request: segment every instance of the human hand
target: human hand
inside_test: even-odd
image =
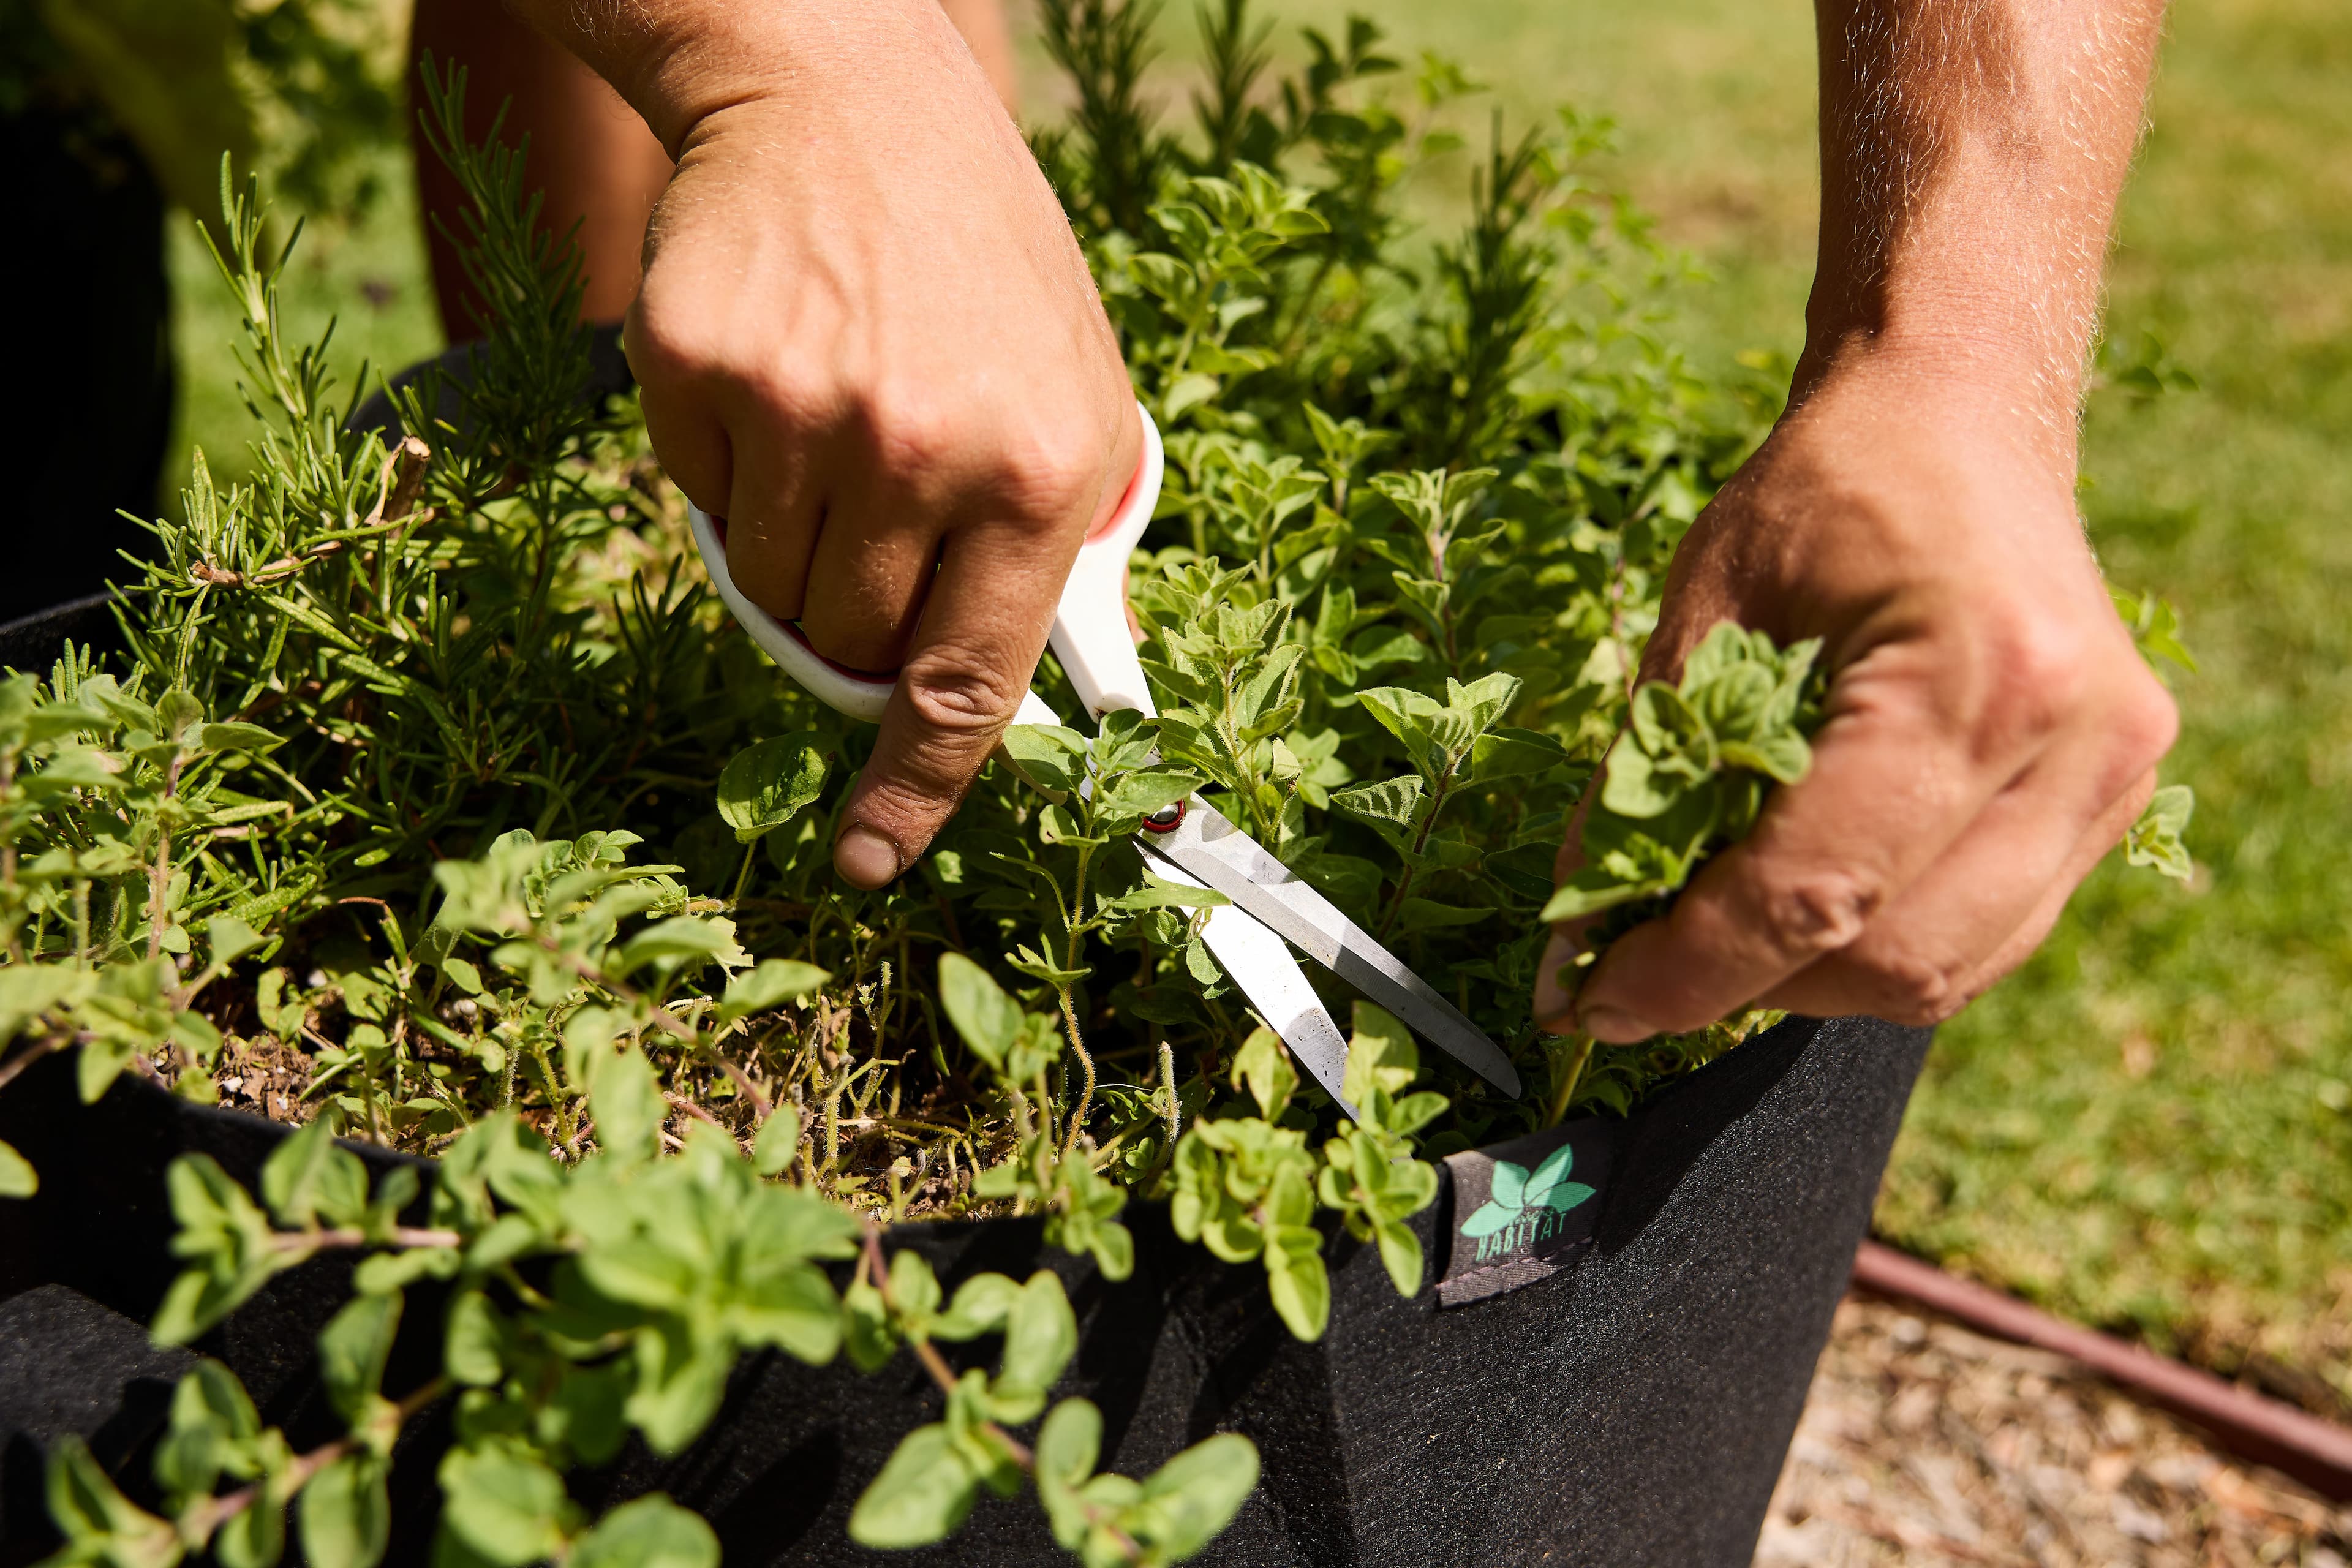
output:
[[[910,865],[950,814],[1019,704],[1047,637],[1060,589],[1083,537],[1117,505],[1141,457],[1141,428],[1118,349],[1064,214],[991,86],[933,0],[793,0],[773,47],[723,48],[725,27],[763,23],[705,17],[669,59],[668,77],[632,93],[679,158],[648,229],[646,281],[625,332],[654,449],[690,500],[727,521],[728,569],[741,590],[839,665],[899,677],[874,752],[841,816],[835,865],[854,884],[879,887]]]
[[[1542,966],[1535,1010],[1545,1026],[1618,1044],[1698,1027],[1748,1005],[1822,1016],[1864,1013],[1917,1025],[1941,1021],[2021,962],[2046,934],[2074,888],[2140,813],[2178,724],[2171,701],[2139,658],[2107,596],[2074,511],[2071,447],[1994,396],[1899,353],[1859,351],[1826,372],[1696,523],[1677,553],[1642,676],[1670,679],[1707,629],[1726,617],[1788,642],[1820,636],[1830,680],[1811,773],[1773,795],[1751,837],[1710,861],[1665,915],[1618,938],[1572,996],[1559,973],[1581,948],[1573,926],[1555,933]],[[1563,879],[1579,865],[1580,815],[1559,865]]]

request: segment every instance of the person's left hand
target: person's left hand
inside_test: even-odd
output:
[[[2116,616],[2074,510],[2070,442],[2061,454],[2019,397],[1952,371],[1948,360],[1884,344],[1842,353],[1696,523],[1677,552],[1643,678],[1670,679],[1708,629],[1727,617],[1788,643],[1819,636],[1830,679],[1811,773],[1773,794],[1751,837],[1711,859],[1663,916],[1617,939],[1573,995],[1559,973],[1582,948],[1575,927],[1555,933],[1539,976],[1535,1016],[1547,1027],[1618,1044],[1699,1028],[1746,1005],[1929,1024],[1947,1018],[2024,959],[2050,931],[2074,888],[2138,816],[2178,726],[2173,706]],[[1559,861],[1563,879],[1579,866],[1580,812]]]

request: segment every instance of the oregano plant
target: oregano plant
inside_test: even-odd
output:
[[[1701,382],[1652,326],[1671,278],[1634,215],[1581,170],[1606,127],[1573,114],[1473,153],[1449,124],[1469,84],[1441,60],[1404,73],[1368,22],[1302,36],[1306,65],[1286,76],[1241,0],[1206,12],[1207,73],[1188,129],[1160,121],[1144,94],[1153,7],[1126,0],[1044,0],[1041,20],[1077,107],[1034,143],[1066,204],[1170,460],[1160,515],[1129,581],[1160,716],[1014,729],[933,850],[891,889],[859,892],[831,875],[833,826],[872,738],[790,686],[712,598],[633,405],[590,396],[576,256],[539,224],[518,153],[469,129],[459,72],[433,79],[425,126],[472,204],[460,227],[483,335],[465,366],[385,389],[391,427],[361,420],[324,345],[289,341],[258,192],[224,177],[220,272],[244,316],[251,477],[224,485],[204,460],[120,601],[125,651],[0,681],[0,1090],[40,1058],[71,1051],[85,1101],[122,1076],[297,1124],[249,1189],[199,1155],[170,1171],[181,1272],[152,1326],[163,1342],[194,1342],[278,1274],[331,1253],[355,1257],[352,1299],[319,1338],[319,1371],[343,1433],[299,1453],[215,1363],[180,1383],[142,1506],[70,1440],[51,1457],[50,1505],[68,1563],[269,1564],[292,1535],[313,1563],[368,1568],[384,1553],[396,1439],[430,1410],[450,1413],[437,1530],[453,1563],[713,1563],[710,1527],[658,1495],[585,1517],[563,1479],[635,1438],[660,1456],[695,1442],[745,1353],[920,1368],[940,1402],[862,1492],[849,1532],[874,1547],[938,1542],[989,1494],[1033,1496],[1055,1541],[1088,1565],[1181,1562],[1233,1519],[1258,1476],[1247,1439],[1216,1434],[1139,1479],[1102,1470],[1102,1414],[1055,1391],[1077,1347],[1076,1317],[1055,1271],[942,1281],[893,1226],[932,1217],[1036,1216],[1047,1246],[1117,1281],[1138,1266],[1129,1205],[1163,1201],[1177,1237],[1263,1276],[1273,1311],[1302,1339],[1326,1331],[1333,1237],[1372,1245],[1399,1292],[1420,1289],[1437,1157],[1640,1100],[1756,1032],[1762,1015],[1622,1050],[1540,1032],[1528,1007],[1549,921],[1584,919],[1594,947],[1664,903],[1808,769],[1822,690],[1817,647],[1717,626],[1672,682],[1634,682],[1674,545],[1759,434],[1754,400]],[[1144,818],[1199,792],[1401,955],[1504,1047],[1529,1088],[1511,1100],[1357,1002],[1340,1103],[1304,1077],[1201,939],[1220,895],[1155,878],[1128,841]],[[428,1280],[440,1307],[438,1371],[386,1387],[388,1346]],[[2185,874],[2186,792],[2163,791],[2127,856]],[[1416,171],[1467,190],[1456,237],[1423,237],[1398,200]],[[2149,655],[2186,661],[2168,605],[2118,598]],[[431,1157],[376,1179],[337,1136]],[[1580,805],[1585,869],[1556,889],[1553,858]],[[0,1194],[34,1192],[40,1173],[0,1146]],[[1581,1201],[1562,1163],[1519,1204]],[[1079,710],[1050,658],[1037,677],[1061,712]]]

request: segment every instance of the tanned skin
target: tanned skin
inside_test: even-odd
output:
[[[1668,678],[1714,622],[1728,617],[1783,640],[1822,637],[1831,686],[1811,774],[1773,797],[1752,837],[1709,864],[1664,918],[1620,938],[1571,1000],[1555,967],[1573,953],[1570,932],[1554,938],[1537,1015],[1612,1043],[1696,1027],[1748,1004],[1822,1016],[1863,1013],[1925,1025],[1948,1017],[2032,952],[2078,882],[2136,820],[2177,729],[2175,710],[2113,611],[2075,510],[2078,413],[2113,214],[2137,134],[2161,19],[2161,0],[1819,0],[1823,192],[1818,269],[1789,409],[1768,440],[1700,518],[1676,555],[1643,675]]]
[[[1699,1026],[1747,1005],[1929,1022],[1948,1016],[2025,957],[2147,797],[2177,718],[2110,606],[2074,506],[2077,414],[2113,210],[2136,138],[2162,14],[2159,0],[1819,0],[1823,193],[1819,268],[1788,414],[1695,526],[1677,555],[1643,676],[1667,679],[1717,619],[1825,643],[1829,713],[1808,779],[1778,793],[1751,839],[1711,863],[1665,918],[1627,933],[1576,990],[1571,931],[1556,934],[1536,1004],[1546,1026],[1620,1043]],[[591,65],[650,126],[677,167],[656,211],[626,336],[656,451],[691,499],[730,518],[730,566],[748,593],[844,664],[902,671],[899,691],[844,818],[835,867],[862,887],[903,872],[945,820],[1014,710],[1042,647],[1067,563],[1133,473],[1140,437],[1118,353],[1067,227],[982,70],[930,0],[516,0],[519,11]]]

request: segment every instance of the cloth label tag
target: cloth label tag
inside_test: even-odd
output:
[[[1591,1119],[1445,1158],[1453,1180],[1453,1218],[1448,1261],[1437,1289],[1440,1308],[1454,1307],[1537,1282],[1570,1265],[1591,1243],[1605,1187],[1614,1166],[1622,1121]]]

